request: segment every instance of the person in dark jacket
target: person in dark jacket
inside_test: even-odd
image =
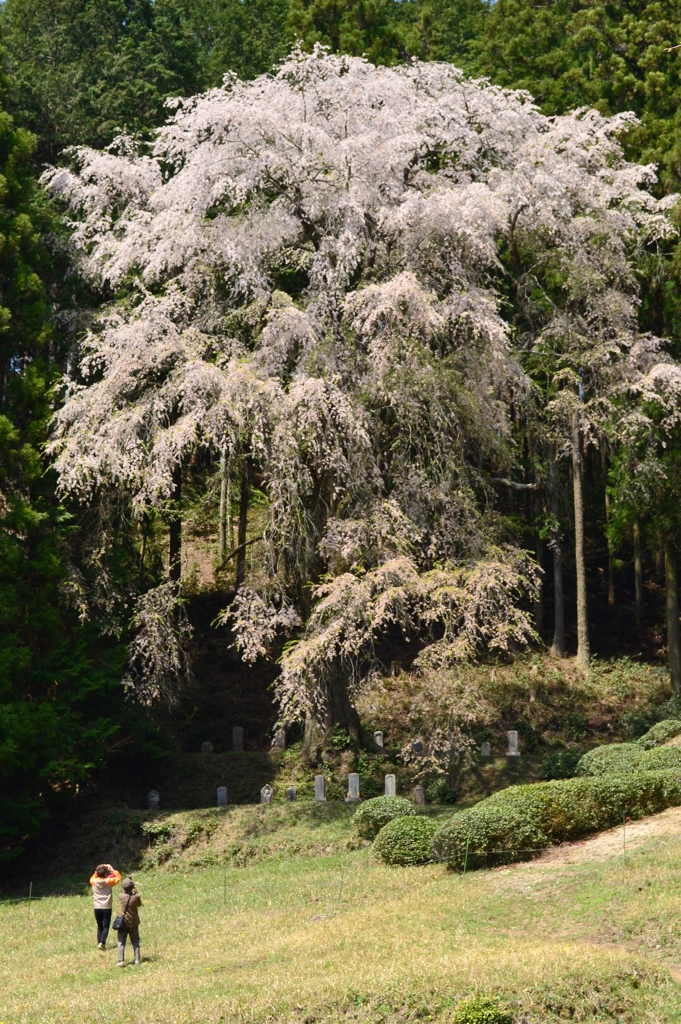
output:
[[[126,941],[129,934],[134,952],[134,965],[140,964],[139,907],[143,904],[131,876],[122,881],[122,891],[119,896],[120,906],[120,913],[123,917],[123,926],[118,929],[118,967],[124,966],[124,961]]]

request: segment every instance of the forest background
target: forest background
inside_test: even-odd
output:
[[[159,0],[126,4],[106,0],[5,0],[0,10],[3,67],[0,124],[0,725],[0,858],[12,859],[53,813],[122,747],[152,754],[163,747],[163,710],[128,699],[121,684],[140,623],[130,601],[86,615],[75,591],[96,586],[84,570],[84,538],[99,513],[96,507],[57,495],[57,477],[46,451],[61,376],[73,363],[74,340],[99,300],[73,271],[63,214],[38,184],[45,164],[59,164],[70,146],[106,147],[124,130],[143,143],[168,116],[165,100],[219,86],[228,70],[248,79],[271,70],[298,39],[308,51],[316,43],[390,66],[413,60],[446,61],[504,87],[527,89],[549,116],[588,105],[607,115],[633,110],[640,120],[622,138],[628,158],[659,166],[658,196],[674,192],[681,184],[681,3],[530,3],[525,0],[411,0],[323,1]],[[582,629],[590,600],[592,645],[610,655],[635,652],[669,661],[674,689],[681,687],[676,546],[681,540],[677,481],[681,440],[672,429],[657,446],[664,479],[642,499],[631,481],[632,443],[619,449],[603,435],[596,445],[579,436],[571,458],[540,466],[521,418],[515,417],[515,459],[506,476],[493,482],[485,498],[499,534],[532,552],[547,572],[533,609],[536,631],[560,653],[573,653],[579,639],[583,664],[588,666],[588,639],[576,632],[580,577]],[[254,468],[229,478],[219,463],[199,467],[184,487],[182,514],[199,538],[218,531],[215,584],[227,606],[248,573],[259,572],[258,555],[247,564],[243,546],[256,535],[268,499]],[[165,580],[177,509],[172,501],[140,523],[118,522],[106,550],[107,570],[120,595],[144,591]],[[638,329],[669,339],[668,355],[681,358],[680,292],[681,252],[673,240],[642,264]],[[575,553],[572,485],[583,461],[586,554]],[[611,644],[615,612],[628,622],[634,646]],[[182,581],[189,629],[196,578]],[[565,627],[551,611],[565,595]],[[237,526],[237,556],[226,564]],[[389,641],[380,654],[387,665],[392,654]],[[564,569],[564,589],[554,574]]]

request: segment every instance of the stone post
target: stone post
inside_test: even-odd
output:
[[[316,775],[314,781],[314,801],[319,802],[326,802],[325,791],[325,779],[324,775]]]
[[[392,797],[396,796],[396,776],[393,774],[386,774],[385,777],[385,796],[390,796]]]
[[[222,786],[217,788],[217,806],[220,807],[227,806],[227,787]]]
[[[236,752],[243,752],[244,748],[244,731],[243,727],[234,727],[232,731],[232,749]]]

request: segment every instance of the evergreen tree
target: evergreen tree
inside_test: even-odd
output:
[[[94,635],[63,607],[69,521],[54,497],[54,478],[46,469],[41,447],[47,438],[52,399],[51,388],[60,354],[58,340],[48,324],[49,290],[55,274],[40,234],[56,225],[31,172],[36,139],[24,129],[16,128],[10,115],[0,110],[0,862],[19,852],[25,839],[36,834],[53,803],[74,792],[92,767],[106,756],[106,739],[116,730],[115,709],[120,710],[116,645],[104,645],[104,653],[92,658]]]

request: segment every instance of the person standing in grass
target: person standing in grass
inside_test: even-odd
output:
[[[139,911],[142,902],[132,878],[128,877],[122,882],[122,891],[119,896],[120,906],[120,914],[123,918],[123,926],[118,929],[118,966],[123,968],[124,964],[125,949],[127,937],[129,934],[134,951],[134,965],[140,964]]]
[[[107,938],[110,926],[112,910],[112,888],[121,881],[121,874],[110,864],[100,864],[90,879],[90,883],[93,889],[94,907],[94,913],[97,924],[97,944],[100,951],[105,951]]]

